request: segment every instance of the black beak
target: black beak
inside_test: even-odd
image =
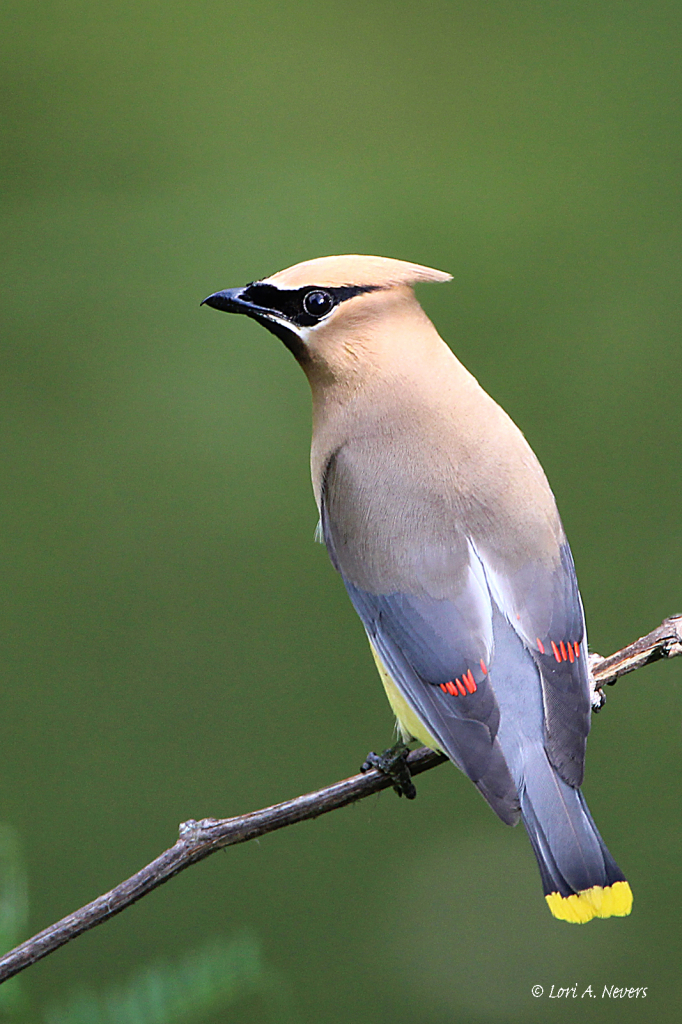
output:
[[[290,329],[282,321],[287,316],[275,309],[260,305],[254,300],[259,297],[253,293],[258,289],[269,289],[276,293],[275,287],[258,283],[217,292],[204,299],[201,305],[208,305],[223,312],[243,314],[256,321],[280,339],[301,363],[307,359],[306,348],[296,332],[294,324]]]
[[[254,312],[254,306],[240,297],[246,289],[245,287],[228,289],[214,293],[202,301],[201,305],[205,304],[222,311],[236,313],[248,314]]]

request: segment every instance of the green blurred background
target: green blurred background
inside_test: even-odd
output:
[[[29,878],[31,915],[23,938],[103,892],[173,843],[180,820],[241,813],[353,774],[368,750],[389,744],[393,725],[361,629],[323,548],[312,543],[316,517],[308,476],[309,400],[305,379],[285,348],[254,323],[198,308],[203,296],[316,256],[342,252],[378,253],[449,270],[453,283],[419,290],[425,307],[462,360],[526,432],[554,486],[577,563],[593,649],[608,654],[682,608],[680,514],[681,6],[671,2],[326,2],[5,2],[0,35],[2,102],[1,597],[0,819],[20,835]],[[305,1024],[679,1019],[679,739],[681,661],[652,667],[620,682],[592,730],[585,788],[594,816],[636,892],[633,917],[573,928],[550,919],[526,836],[501,825],[467,781],[448,765],[422,777],[414,805],[387,794],[214,857],[31,969],[22,979],[32,1021],[46,1004],[83,985],[105,988],[144,964],[250,928],[291,996],[295,1020]],[[649,986],[647,1001],[532,999],[531,985]],[[205,1021],[267,1019],[259,999],[246,999]]]

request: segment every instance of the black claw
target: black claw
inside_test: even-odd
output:
[[[370,752],[360,769],[363,773],[373,769],[378,770],[390,777],[394,789],[400,797],[404,795],[407,799],[414,799],[417,794],[411,775],[407,760],[409,749],[404,743],[398,742],[393,747],[389,748],[379,755],[374,752]]]

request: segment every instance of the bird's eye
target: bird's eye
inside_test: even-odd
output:
[[[316,318],[320,318],[329,313],[333,306],[333,297],[328,293],[321,290],[314,290],[307,293],[303,300],[303,307],[306,313]]]

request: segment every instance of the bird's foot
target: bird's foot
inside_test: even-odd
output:
[[[602,710],[606,702],[606,695],[602,687],[597,685],[594,678],[594,668],[604,659],[598,654],[593,652],[588,655],[588,670],[591,687],[591,707],[593,712],[597,713]]]
[[[394,789],[400,796],[404,795],[407,799],[414,799],[417,794],[407,762],[407,758],[409,754],[409,748],[403,743],[399,741],[393,747],[389,748],[379,755],[374,752],[370,752],[360,769],[363,773],[373,769],[377,769],[391,778]]]
[[[603,708],[606,702],[606,695],[601,687],[597,687],[592,693],[591,700],[592,711],[596,714]]]

